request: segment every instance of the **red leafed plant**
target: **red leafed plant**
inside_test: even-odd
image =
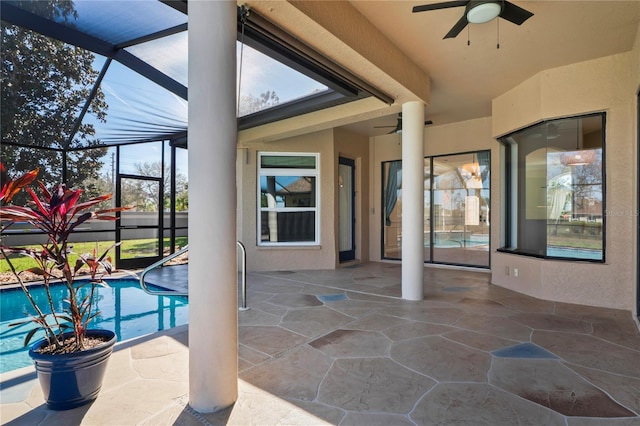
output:
[[[113,213],[127,209],[123,207],[92,211],[87,211],[92,207],[111,198],[111,194],[102,195],[83,202],[79,202],[82,189],[70,190],[63,184],[55,185],[50,193],[41,181],[37,181],[40,196],[30,186],[36,179],[39,170],[35,169],[15,179],[10,178],[4,166],[0,163],[1,182],[0,197],[0,213],[1,231],[5,230],[17,222],[26,222],[46,234],[46,242],[35,248],[11,247],[0,246],[0,252],[7,261],[11,270],[18,281],[36,313],[32,318],[12,325],[19,325],[28,322],[34,322],[37,326],[26,335],[25,342],[27,346],[37,330],[43,330],[49,343],[48,351],[52,353],[62,353],[75,352],[85,349],[85,335],[88,323],[100,312],[92,310],[96,286],[106,286],[103,276],[112,272],[111,259],[106,255],[115,244],[98,257],[96,253],[79,255],[74,265],[71,265],[70,256],[72,249],[68,240],[74,229],[88,220],[117,220]],[[47,296],[49,308],[47,314],[37,305],[30,289],[23,281],[11,262],[8,254],[17,254],[27,256],[33,259],[36,266],[27,270],[42,277]],[[57,311],[51,295],[50,284],[59,280],[66,286],[67,298],[62,312]],[[27,191],[31,199],[25,207],[11,204],[13,197],[23,189]],[[77,273],[85,265],[89,266],[90,280],[76,283]],[[74,338],[63,341],[62,334],[73,329]],[[80,290],[86,286],[90,286],[88,294],[84,295]]]

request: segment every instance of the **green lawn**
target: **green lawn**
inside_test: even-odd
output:
[[[102,241],[100,242],[81,242],[73,243],[73,252],[70,258],[72,264],[74,264],[79,254],[92,253],[95,248],[99,256],[114,243],[111,241]],[[133,250],[129,256],[129,258],[151,252],[155,252],[156,243],[156,239],[141,239],[139,240],[127,240],[126,244],[128,248]],[[11,255],[11,261],[17,271],[23,271],[36,266],[35,261],[29,257],[17,255]],[[0,259],[0,273],[11,272],[6,259]],[[176,246],[183,248],[187,243],[188,237],[176,237]],[[163,243],[168,255],[169,238],[165,238]],[[115,257],[115,247],[108,254],[113,260]]]

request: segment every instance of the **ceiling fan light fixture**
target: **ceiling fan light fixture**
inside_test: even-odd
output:
[[[557,139],[560,135],[558,125],[554,123],[549,123],[547,126],[547,133],[546,138],[549,139]]]
[[[478,3],[470,3],[466,16],[469,23],[475,24],[479,24],[488,22],[494,19],[499,16],[502,10],[502,5],[498,2],[482,2]]]

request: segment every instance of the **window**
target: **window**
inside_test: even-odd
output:
[[[258,224],[258,244],[262,246],[311,245],[319,245],[319,226],[318,222],[319,212],[318,206],[319,196],[318,186],[319,182],[319,154],[283,153],[259,153],[258,190],[258,203],[259,207]]]
[[[489,219],[490,193],[490,150],[424,158],[424,244],[423,254],[425,263],[433,263],[489,267],[489,247],[490,223]],[[383,224],[382,240],[382,257],[386,259],[402,259],[402,161],[382,162],[383,193],[382,198]]]
[[[604,165],[605,113],[599,113],[578,117],[547,121],[511,134],[499,139],[505,147],[506,208],[505,247],[499,250],[546,258],[578,259],[604,262],[604,206],[605,202]]]

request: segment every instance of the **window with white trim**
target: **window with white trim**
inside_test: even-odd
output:
[[[272,153],[264,152],[258,154],[258,218],[257,222],[258,246],[313,245],[319,244],[319,153]]]

